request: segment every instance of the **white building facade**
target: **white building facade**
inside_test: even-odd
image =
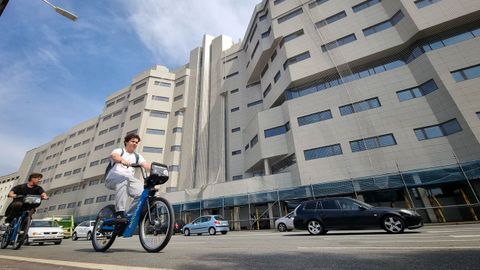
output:
[[[252,228],[252,215],[258,221],[256,227],[269,228],[276,217],[283,215],[300,201],[325,196],[350,196],[372,204],[412,208],[420,212],[427,222],[478,220],[480,185],[480,20],[480,2],[467,0],[332,1],[266,0],[256,6],[242,42],[236,44],[226,36],[205,36],[201,46],[192,50],[187,64],[173,72],[159,65],[133,78],[132,84],[107,97],[102,115],[74,127],[68,132],[33,150],[35,158],[26,158],[19,173],[38,170],[45,175],[43,185],[52,197],[39,211],[38,215],[73,214],[79,220],[90,218],[102,207],[114,199],[112,193],[104,187],[102,178],[110,152],[123,144],[123,137],[130,132],[138,133],[142,139],[139,151],[148,160],[170,165],[171,178],[160,190],[173,204],[179,218],[189,221],[203,213],[221,214],[231,221],[232,229]]]

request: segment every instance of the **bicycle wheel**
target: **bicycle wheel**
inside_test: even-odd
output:
[[[13,249],[18,249],[24,244],[25,238],[28,234],[28,230],[30,226],[30,222],[31,220],[29,216],[28,215],[22,220],[19,231],[17,232],[16,237],[14,237],[13,245]]]
[[[0,247],[1,249],[5,249],[8,246],[9,242],[10,235],[11,231],[11,226],[9,225],[3,235],[2,235]]]
[[[113,243],[116,237],[114,233],[115,229],[115,224],[113,221],[111,225],[104,224],[106,219],[114,219],[115,209],[113,205],[109,205],[100,210],[97,216],[92,235],[91,239],[93,247],[97,251],[103,252],[107,250]]]
[[[162,198],[154,198],[150,203],[150,208],[142,217],[139,226],[140,231],[139,235],[140,241],[144,249],[149,252],[158,252],[164,248],[168,243],[173,233],[174,225],[174,212],[172,207],[166,199]]]

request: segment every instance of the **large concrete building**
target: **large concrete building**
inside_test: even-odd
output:
[[[72,214],[79,220],[90,218],[113,199],[113,194],[104,187],[102,177],[111,150],[122,145],[122,138],[129,132],[139,133],[142,138],[139,150],[147,159],[169,164],[172,179],[161,189],[173,204],[178,216],[187,221],[204,213],[223,214],[235,229],[252,227],[252,218],[259,220],[255,227],[270,227],[274,218],[284,214],[299,201],[324,196],[351,196],[375,205],[392,205],[413,208],[420,212],[427,222],[478,220],[480,185],[480,21],[480,2],[469,0],[355,0],[333,1],[265,0],[256,6],[243,39],[239,44],[225,36],[213,37],[205,35],[201,46],[192,50],[187,64],[173,72],[159,65],[133,78],[132,84],[107,97],[102,115],[74,127],[46,144],[31,151],[22,165],[23,171],[40,171],[45,174],[44,186],[53,197],[39,210],[39,215]]]

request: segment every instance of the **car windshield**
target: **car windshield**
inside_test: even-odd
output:
[[[214,216],[214,219],[221,221],[226,220],[221,216],[218,215]]]
[[[54,221],[32,221],[30,228],[31,227],[59,227],[57,223]]]

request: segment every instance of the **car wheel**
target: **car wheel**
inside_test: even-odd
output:
[[[190,236],[190,230],[188,229],[184,229],[184,235],[186,236]]]
[[[214,227],[210,227],[209,230],[209,234],[211,235],[215,235],[216,233],[216,229]]]
[[[62,241],[58,241],[53,243],[56,245],[60,245]]]
[[[74,232],[72,236],[72,241],[74,241],[78,240],[78,237],[76,232]]]
[[[319,235],[323,233],[324,231],[322,224],[319,221],[315,220],[310,220],[307,225],[307,229],[310,234],[315,235]]]
[[[278,231],[283,232],[285,232],[287,229],[286,225],[284,223],[280,223],[277,227]]]
[[[227,231],[222,231],[222,233],[221,231],[222,235],[226,235],[227,233]]]
[[[91,232],[88,232],[87,235],[87,240],[91,240]]]
[[[389,233],[401,233],[404,231],[405,227],[405,223],[403,219],[397,216],[391,215],[387,215],[389,216],[384,217],[383,222],[383,228]]]

